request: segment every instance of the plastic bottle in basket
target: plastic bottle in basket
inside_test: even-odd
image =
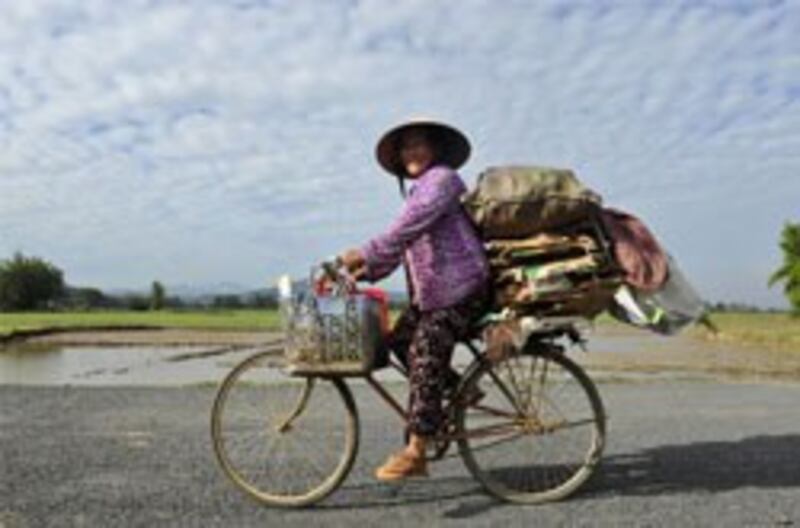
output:
[[[286,325],[290,324],[292,320],[294,312],[294,301],[292,293],[292,289],[291,278],[287,275],[283,275],[277,280],[279,306],[282,324],[284,325],[284,330],[286,330]]]
[[[304,302],[296,296],[292,290],[291,278],[287,275],[283,275],[278,281],[278,290],[280,311],[285,340],[285,352],[288,359],[293,362],[305,362],[311,360],[318,351],[318,338],[315,334],[314,314],[308,302]],[[307,295],[305,301],[309,300]]]
[[[285,348],[287,357],[291,359],[296,350],[296,345],[294,342],[294,320],[296,313],[295,299],[293,298],[291,279],[289,275],[284,275],[278,278],[277,284],[280,318],[285,341]]]

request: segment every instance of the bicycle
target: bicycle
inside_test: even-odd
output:
[[[463,373],[460,384],[444,403],[447,420],[432,444],[429,460],[442,459],[454,442],[468,471],[489,493],[505,501],[530,504],[563,499],[577,490],[589,478],[601,457],[605,440],[606,415],[598,390],[583,369],[565,355],[564,337],[572,344],[584,343],[573,321],[560,321],[532,333],[519,352],[491,362],[481,348],[478,326],[474,338],[463,342],[473,358]],[[223,471],[237,487],[264,504],[282,507],[300,507],[314,504],[332,493],[346,478],[358,453],[360,428],[358,408],[346,379],[362,378],[406,424],[407,412],[375,376],[372,368],[333,369],[295,368],[282,356],[268,350],[254,354],[237,364],[221,382],[213,405],[211,427],[214,451]],[[405,375],[405,369],[393,359],[387,365]]]

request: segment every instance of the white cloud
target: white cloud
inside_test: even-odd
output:
[[[65,266],[68,279],[106,287],[148,284],[155,276],[169,283],[234,281],[255,284],[286,269],[302,273],[311,260],[359,242],[386,226],[400,204],[392,180],[380,173],[371,156],[375,140],[385,128],[410,115],[429,114],[461,125],[475,141],[475,156],[464,172],[469,181],[485,165],[514,162],[572,165],[612,203],[640,213],[665,240],[709,298],[781,303],[779,291],[767,292],[754,273],[774,265],[778,232],[783,221],[797,217],[800,126],[799,10],[788,3],[703,2],[666,5],[652,2],[458,2],[281,2],[248,6],[219,2],[20,2],[5,8],[0,37],[0,257],[18,248],[44,255]]]

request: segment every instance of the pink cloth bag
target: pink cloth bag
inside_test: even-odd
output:
[[[625,272],[625,282],[637,290],[645,292],[653,292],[661,288],[668,276],[669,271],[668,258],[656,239],[640,219],[626,212],[610,208],[604,208],[601,213],[601,217],[614,246],[614,255],[619,265]]]

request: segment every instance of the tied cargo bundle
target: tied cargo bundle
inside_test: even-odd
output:
[[[618,267],[609,258],[595,238],[585,233],[575,234],[542,233],[533,237],[522,240],[493,240],[486,243],[495,295],[495,303],[498,308],[510,308],[517,315],[535,315],[539,317],[577,316],[591,318],[608,308],[621,282],[621,277]]]
[[[489,259],[494,292],[494,309],[508,319],[534,317],[539,322],[566,317],[592,319],[605,310],[623,321],[662,333],[674,333],[703,316],[703,303],[649,230],[640,219],[623,211],[603,207],[600,195],[583,185],[572,170],[540,166],[509,165],[488,168],[479,175],[476,187],[463,197],[462,203],[484,241]]]
[[[577,316],[592,318],[608,307],[620,282],[619,270],[611,254],[610,244],[600,218],[602,198],[582,184],[571,169],[519,165],[491,167],[482,172],[474,189],[464,197],[463,204],[485,242],[489,258],[497,309],[509,308],[516,315],[535,315],[539,317]]]

